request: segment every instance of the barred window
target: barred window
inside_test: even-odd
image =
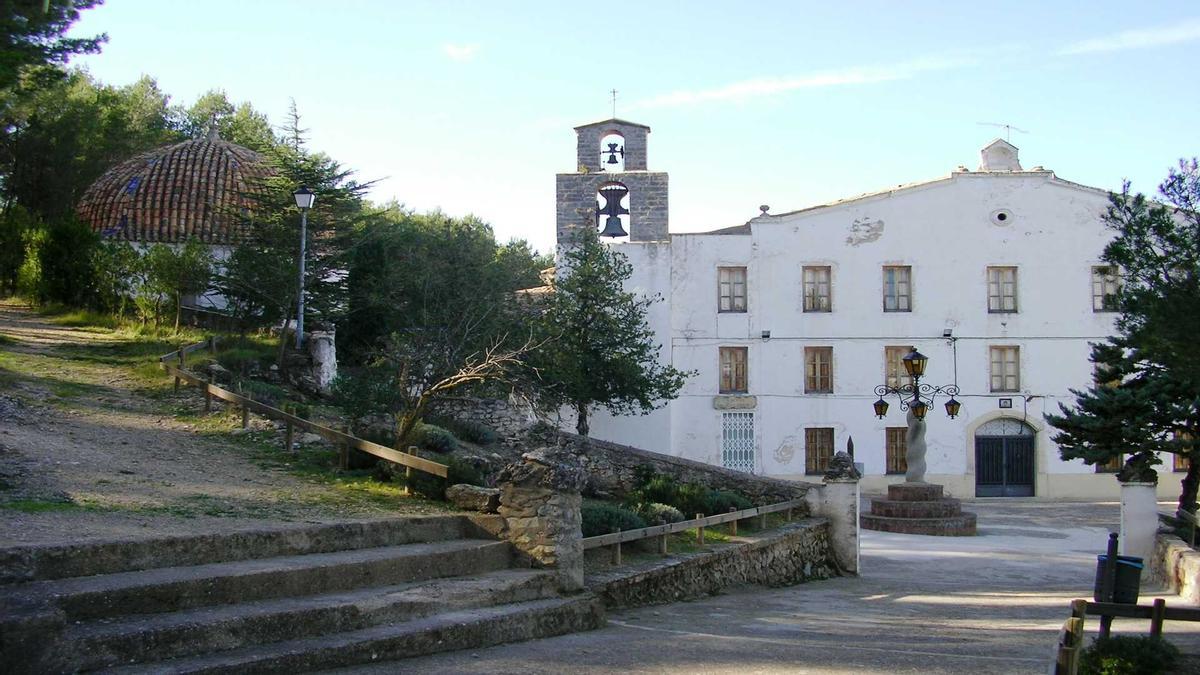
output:
[[[1120,471],[1124,465],[1124,455],[1117,455],[1106,462],[1095,464],[1095,473],[1116,473]]]
[[[910,312],[912,308],[911,287],[911,266],[883,266],[883,311],[888,312]]]
[[[803,312],[831,312],[831,268],[827,266],[804,266],[802,270],[803,274]]]
[[[1117,311],[1117,300],[1119,288],[1119,284],[1116,267],[1111,266],[1092,266],[1092,296],[1094,312],[1110,312]]]
[[[719,312],[746,312],[747,304],[747,289],[746,284],[747,272],[745,267],[718,267],[718,306]]]
[[[731,393],[748,393],[747,368],[748,347],[719,347],[720,373],[719,392],[724,394]]]
[[[907,427],[887,427],[885,431],[886,470],[886,474],[903,474],[907,472],[906,451],[906,441]]]
[[[721,414],[722,426],[722,465],[726,468],[751,473],[755,470],[755,453],[754,414],[750,412],[728,412]]]
[[[828,470],[830,461],[833,455],[834,432],[833,428],[810,428],[805,430],[806,474],[822,474]]]
[[[992,346],[990,350],[990,388],[992,392],[1018,392],[1020,388],[1019,367],[1019,347],[1013,346]]]
[[[805,347],[806,374],[805,381],[805,393],[829,393],[833,392],[832,375],[832,347]]]
[[[1008,313],[1017,311],[1017,267],[987,267],[988,300],[988,311],[994,313]]]
[[[911,384],[912,380],[904,366],[903,358],[914,349],[910,346],[886,346],[885,351],[885,382],[887,386],[895,388]]]

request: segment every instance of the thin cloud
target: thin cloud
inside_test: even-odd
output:
[[[944,70],[971,65],[974,61],[963,59],[937,58],[924,58],[886,66],[865,66],[819,72],[789,77],[762,77],[745,80],[710,89],[690,90],[678,90],[633,103],[630,108],[654,108],[677,107],[709,102],[724,101],[740,102],[756,98],[766,97],[803,89],[837,86],[869,84],[908,79],[924,72]]]
[[[474,59],[480,48],[478,44],[459,44],[447,43],[442,46],[442,50],[445,55],[452,60],[458,62],[468,62]]]
[[[1149,48],[1181,43],[1200,39],[1200,18],[1191,18],[1168,26],[1124,31],[1108,36],[1085,40],[1068,45],[1059,51],[1059,55],[1073,55]]]

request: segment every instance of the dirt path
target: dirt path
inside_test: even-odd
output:
[[[0,303],[0,347],[0,546],[158,534],[185,531],[220,531],[260,526],[265,522],[313,522],[441,510],[442,506],[399,496],[395,487],[361,478],[349,479],[314,470],[333,450],[319,445],[304,447],[298,459],[282,452],[280,434],[266,420],[257,420],[248,434],[240,431],[236,413],[219,408],[204,416],[202,398],[193,391],[172,392],[169,379],[156,370],[156,354],[170,349],[111,330],[61,327],[10,302]]]

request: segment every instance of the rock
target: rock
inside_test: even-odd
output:
[[[323,437],[315,433],[308,432],[300,435],[296,440],[297,443],[303,445],[310,445],[320,443],[324,441]]]
[[[226,382],[230,380],[231,375],[230,371],[218,363],[211,363],[205,369],[213,381],[220,382]]]
[[[825,473],[824,478],[828,480],[849,479],[856,480],[861,478],[861,474],[854,465],[853,459],[847,452],[837,452],[830,461],[828,470]]]
[[[484,513],[496,513],[499,507],[500,497],[500,490],[496,488],[487,488],[464,484],[457,484],[447,488],[445,494],[447,499],[457,507],[465,510],[478,511]]]

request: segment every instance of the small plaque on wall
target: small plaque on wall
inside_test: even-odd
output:
[[[1010,409],[1013,407],[1011,398],[998,398],[999,408],[1004,409]]]
[[[755,396],[743,396],[716,396],[713,400],[713,405],[714,409],[723,410],[744,410],[755,409],[757,400]]]

